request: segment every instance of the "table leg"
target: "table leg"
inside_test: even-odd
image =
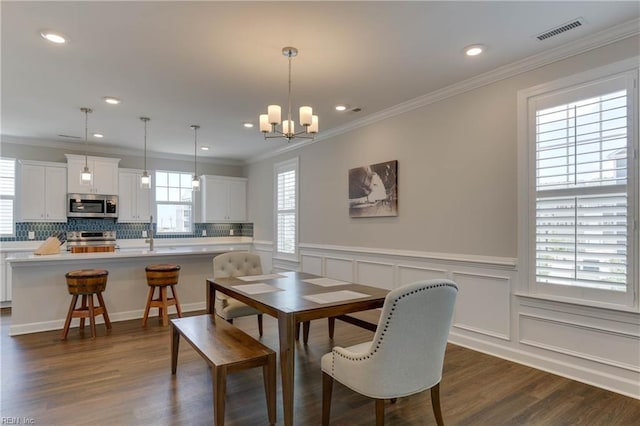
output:
[[[285,313],[279,313],[278,317],[280,356],[281,367],[284,422],[285,426],[291,426],[294,424],[293,420],[294,406],[294,379],[295,365],[294,361],[295,357],[295,331],[296,323],[293,315]]]
[[[207,313],[212,315],[215,311],[215,288],[211,282],[207,282],[206,289]]]

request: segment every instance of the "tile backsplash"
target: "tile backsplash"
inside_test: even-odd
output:
[[[142,230],[148,230],[148,223],[121,223],[111,219],[77,219],[69,218],[68,222],[16,222],[15,237],[1,237],[0,241],[27,241],[29,232],[34,232],[35,240],[44,240],[56,232],[79,231],[98,231],[115,230],[119,239],[131,239],[142,238]],[[188,238],[203,237],[202,233],[206,230],[206,237],[214,237],[229,236],[233,229],[233,236],[253,237],[253,223],[196,223],[192,232],[188,233],[158,234],[154,232],[154,238]],[[156,227],[154,223],[154,231]]]

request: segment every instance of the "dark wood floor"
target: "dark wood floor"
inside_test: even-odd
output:
[[[14,417],[32,419],[37,425],[211,425],[213,416],[211,381],[207,365],[185,341],[181,345],[177,376],[170,375],[170,329],[161,327],[155,317],[144,330],[138,321],[117,322],[109,334],[99,325],[97,338],[92,341],[87,327],[82,335],[76,327],[71,329],[68,341],[60,342],[60,331],[8,337],[10,315],[5,310],[0,317],[1,375],[0,414],[1,418]],[[447,425],[640,425],[640,401],[449,344],[446,356],[441,391],[443,415]],[[308,346],[297,346],[295,415],[297,425],[320,425],[321,401],[320,357],[335,345],[345,346],[369,340],[373,333],[337,321],[335,342],[328,339],[325,322],[313,322]],[[226,425],[263,425],[268,424],[261,373],[258,369],[230,375],[228,382]],[[374,402],[336,383],[333,394],[332,425],[374,425]],[[428,391],[386,405],[386,425],[435,425]],[[275,320],[265,316],[264,343],[277,351],[277,329]],[[237,325],[257,337],[257,321],[254,317],[235,320]],[[278,424],[282,424],[280,389],[278,385]]]

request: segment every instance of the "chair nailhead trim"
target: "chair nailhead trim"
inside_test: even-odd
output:
[[[379,349],[384,336],[390,325],[394,314],[395,309],[399,301],[410,295],[436,288],[443,287],[451,287],[458,291],[458,287],[452,282],[440,282],[442,283],[433,284],[401,294],[394,300],[383,330],[382,330],[378,339],[375,343],[375,348],[372,352],[356,357],[351,357],[337,352],[335,348],[331,351],[333,355],[332,360],[332,376],[334,376],[335,357],[338,356],[351,361],[360,361],[370,359]]]

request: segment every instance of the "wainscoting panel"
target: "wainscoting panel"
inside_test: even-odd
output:
[[[510,281],[508,277],[484,275],[462,272],[452,272],[452,279],[458,284],[459,292],[457,299],[453,326],[459,328],[510,341]]]
[[[391,289],[419,280],[450,278],[458,284],[460,290],[456,303],[453,325],[449,337],[450,342],[557,374],[640,399],[640,316],[637,312],[624,312],[541,299],[534,296],[518,294],[520,279],[518,273],[516,259],[444,253],[432,253],[386,249],[309,244],[300,244],[299,262],[274,259],[273,264],[275,270],[300,270],[342,280]],[[272,254],[270,244],[261,241],[254,249],[266,257]],[[263,258],[265,265],[270,262]]]
[[[353,260],[348,258],[329,257],[325,257],[325,276],[336,279],[340,280],[349,281],[354,281]]]
[[[390,290],[395,287],[394,272],[394,265],[391,263],[386,263],[370,261],[357,260],[355,261],[356,271],[356,282]]]
[[[320,275],[324,275],[323,268],[323,259],[321,256],[309,255],[301,255],[301,271],[313,274]]]
[[[552,318],[521,314],[519,323],[520,327],[520,343],[588,360],[606,364],[636,372],[640,372],[640,367],[637,362],[640,358],[640,338],[636,335],[626,333],[607,331],[582,324],[556,320]]]
[[[447,270],[443,269],[430,268],[404,265],[400,264],[398,267],[398,285],[400,286],[419,281],[435,279],[443,279],[448,277]]]

